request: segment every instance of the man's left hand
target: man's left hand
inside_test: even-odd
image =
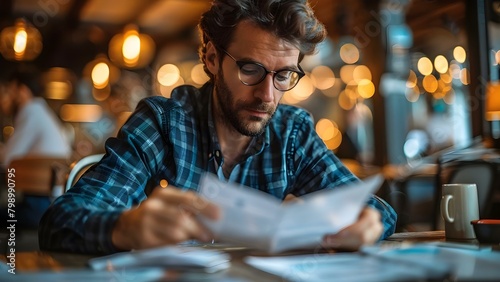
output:
[[[362,210],[356,222],[335,234],[328,234],[323,239],[323,247],[354,251],[359,249],[363,245],[368,245],[373,244],[378,241],[383,231],[383,226],[380,213],[375,209],[367,207]]]

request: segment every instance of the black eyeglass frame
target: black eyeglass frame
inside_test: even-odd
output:
[[[239,68],[239,72],[245,65],[255,65],[261,68],[265,71],[264,75],[255,83],[248,83],[242,80],[241,81],[240,72],[238,76],[241,82],[245,85],[249,86],[253,86],[258,84],[262,82],[268,74],[273,73],[273,86],[279,91],[285,92],[291,90],[297,85],[301,78],[305,76],[304,72],[300,65],[297,66],[299,70],[283,69],[275,71],[271,71],[261,64],[257,62],[249,61],[243,61],[235,59],[232,55],[227,52],[226,50],[219,48],[222,51],[236,63]],[[285,90],[279,89],[276,85],[275,79],[276,75],[282,71],[295,72],[298,76],[297,80],[294,85],[289,88]]]

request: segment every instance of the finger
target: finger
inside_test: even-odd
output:
[[[284,200],[283,199],[283,203],[297,202],[301,202],[303,200],[299,198],[292,194],[287,194]]]
[[[161,214],[156,214],[156,223],[153,228],[154,232],[159,236],[166,238],[176,243],[190,239],[195,239],[203,241],[207,241],[212,238],[212,234],[198,221],[193,213],[179,206],[165,205]]]
[[[158,191],[157,196],[167,203],[174,205],[180,206],[185,209],[195,214],[199,214],[207,217],[214,220],[218,219],[220,217],[220,213],[219,209],[216,205],[211,202],[204,199],[197,194],[191,191],[185,191],[169,186],[168,188],[162,189],[155,189],[161,191]]]
[[[380,221],[380,215],[377,211],[370,208],[365,208],[360,214],[358,221],[335,234],[326,235],[323,240],[324,245],[328,247],[352,250],[357,250],[361,246],[365,244],[372,244],[376,242],[380,236],[383,230],[382,224]]]

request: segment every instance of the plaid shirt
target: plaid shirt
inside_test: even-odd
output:
[[[72,251],[90,253],[108,253],[117,251],[111,243],[112,228],[121,213],[145,200],[151,189],[164,179],[171,185],[185,189],[197,190],[201,175],[207,171],[224,178],[221,165],[224,161],[216,133],[211,111],[212,84],[207,84],[200,89],[189,86],[182,86],[173,91],[171,100],[161,97],[149,97],[139,103],[135,112],[121,129],[117,137],[108,139],[106,143],[106,154],[100,162],[84,174],[71,190],[57,199],[42,218],[39,231],[40,247],[44,249]],[[265,132],[253,140],[239,163],[235,167],[227,179],[266,192],[282,200],[289,193],[299,196],[318,190],[334,188],[340,185],[358,180],[324,144],[315,131],[311,116],[302,109],[286,105],[280,105]],[[381,212],[384,229],[381,239],[393,234],[395,227],[396,215],[393,209],[381,199],[374,197],[367,203]]]

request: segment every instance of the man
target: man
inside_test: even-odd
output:
[[[40,93],[37,73],[30,71],[14,71],[7,79],[0,92],[0,108],[4,116],[13,116],[14,133],[10,136],[5,144],[0,144],[0,164],[5,170],[13,159],[29,156],[40,156],[70,158],[71,149],[58,118],[42,97],[34,97]],[[16,217],[19,221],[19,226],[23,227],[36,228],[41,217],[50,204],[51,198],[43,196],[25,196],[22,202],[17,204]],[[7,212],[2,211],[2,218],[7,216]]]
[[[59,120],[52,110],[42,97],[35,97],[40,94],[40,87],[38,80],[37,73],[32,71],[15,71],[8,77],[3,89],[0,94],[0,108],[4,116],[14,116],[14,132],[2,147],[0,153],[0,164],[7,166],[11,160],[28,155],[35,155],[59,157],[70,157],[71,150]]]
[[[315,132],[311,117],[302,109],[278,104],[284,93],[295,86],[303,74],[299,64],[304,55],[314,53],[315,45],[325,38],[325,29],[316,19],[306,1],[217,0],[201,20],[202,44],[200,54],[210,81],[200,89],[189,86],[182,86],[173,91],[171,99],[152,97],[143,100],[115,138],[110,138],[106,144],[106,154],[100,163],[87,172],[69,192],[56,200],[44,216],[39,233],[41,247],[45,249],[108,253],[123,250],[138,249],[178,243],[190,239],[209,240],[211,235],[198,220],[197,215],[215,219],[219,217],[219,208],[195,195],[202,174],[209,171],[222,179],[233,181],[264,191],[281,199],[291,195],[296,197],[321,189],[332,189],[342,184],[357,180],[325,146]],[[363,244],[371,244],[394,233],[396,216],[393,210],[380,199],[372,198],[355,223],[336,234],[325,235],[324,245],[354,249]],[[169,183],[164,190],[158,186],[162,179]],[[157,187],[149,193],[148,186]]]

